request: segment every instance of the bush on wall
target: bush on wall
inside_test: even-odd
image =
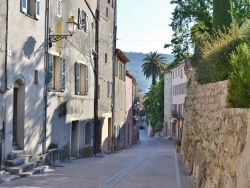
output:
[[[236,52],[232,53],[231,57],[230,58],[230,64],[232,68],[232,72],[229,77],[229,81],[228,92],[229,92],[228,97],[228,102],[232,107],[241,108],[249,108],[250,106],[250,73],[249,75],[250,67],[250,47],[247,43],[243,43],[238,46]]]
[[[239,28],[236,24],[232,24],[226,33],[219,31],[217,33],[214,37],[207,38],[205,39],[199,38],[200,41],[197,44],[193,58],[191,59],[193,67],[196,67],[196,77],[198,82],[202,84],[210,83],[224,80],[228,79],[230,74],[232,71],[231,63],[230,65],[229,61],[231,53],[235,51],[238,45],[244,42],[250,42],[250,31],[249,33],[250,22],[248,21]]]
[[[163,127],[163,123],[161,122],[157,122],[154,127],[154,132],[158,132],[162,131]]]

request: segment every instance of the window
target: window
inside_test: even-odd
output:
[[[107,96],[110,97],[110,92],[111,94],[110,89],[110,82],[108,80],[107,85]]]
[[[109,17],[109,11],[107,7],[106,8],[106,17]]]
[[[34,75],[34,84],[38,84],[39,83],[38,80],[38,70],[35,70]]]
[[[62,16],[62,0],[57,0],[57,17],[61,18]]]
[[[66,84],[66,60],[63,56],[63,58],[58,57],[60,56],[55,56],[51,54],[49,55],[48,70],[48,90],[63,91],[65,90]]]
[[[107,58],[107,54],[105,52],[105,63],[109,62],[108,61]]]
[[[75,65],[75,94],[78,95],[87,95],[88,93],[88,66],[84,64],[76,62]]]
[[[78,12],[78,28],[85,31],[86,32],[88,32],[88,17],[86,13],[81,9],[79,7]]]
[[[118,76],[119,64],[118,60],[117,63],[115,65],[115,75]]]
[[[37,19],[40,19],[40,0],[21,0],[21,12],[23,12],[25,14]]]
[[[181,78],[183,78],[183,69],[181,69]]]

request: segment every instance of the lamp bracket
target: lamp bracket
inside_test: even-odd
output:
[[[73,35],[71,34],[67,35],[49,35],[49,42],[51,43],[59,41],[63,39],[68,39],[66,38]]]

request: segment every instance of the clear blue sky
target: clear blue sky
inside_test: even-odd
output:
[[[170,0],[117,0],[117,39],[117,47],[123,51],[128,52],[130,51],[137,52],[149,53],[151,51],[157,51],[164,54],[171,54],[171,48],[164,49],[164,44],[170,43],[173,31],[169,25],[171,22],[171,14],[175,6],[170,4]]]

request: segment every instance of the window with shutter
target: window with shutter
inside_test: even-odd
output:
[[[62,1],[61,0],[57,0],[57,17],[61,18],[62,16]]]
[[[88,71],[89,66],[87,64],[86,66],[85,70],[86,68],[86,72],[85,77],[86,75],[85,80],[85,94],[87,95],[88,94],[89,82],[89,69]]]
[[[80,94],[80,64],[76,62],[75,65],[75,94],[78,95]]]
[[[36,0],[36,19],[40,19],[40,0]]]
[[[47,68],[48,72],[48,90],[52,90],[54,87],[54,59],[53,55],[49,54],[49,59]]]
[[[21,12],[27,13],[27,0],[21,0]]]
[[[60,87],[61,91],[65,91],[66,85],[66,58],[62,57],[64,58],[61,58],[61,83],[60,81],[61,85],[61,89]]]
[[[79,7],[78,12],[78,28],[84,30],[86,32],[88,32],[88,17],[86,13],[81,9]]]

